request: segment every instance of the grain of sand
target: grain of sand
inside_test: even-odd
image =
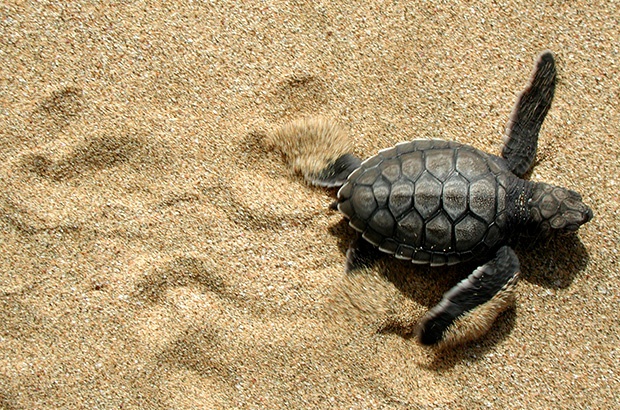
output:
[[[619,274],[620,99],[619,2],[610,0],[587,2],[510,1],[490,4],[370,1],[346,6],[337,2],[189,2],[111,4],[90,2],[2,2],[0,13],[0,409],[119,408],[613,408],[620,405]],[[538,249],[518,251],[524,271],[516,307],[501,316],[487,337],[461,348],[437,354],[422,348],[408,335],[413,325],[471,266],[438,271],[387,261],[368,273],[346,278],[343,273],[344,252],[352,234],[338,214],[328,210],[330,192],[309,187],[288,171],[278,155],[262,148],[261,140],[286,121],[311,114],[335,117],[349,132],[358,156],[367,156],[402,140],[433,137],[452,139],[496,153],[516,95],[527,82],[535,58],[544,48],[555,51],[560,76],[554,104],[542,129],[537,166],[530,177],[578,190],[596,215],[574,238],[556,240]]]

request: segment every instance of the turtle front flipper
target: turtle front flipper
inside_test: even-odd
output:
[[[557,74],[553,54],[549,51],[545,51],[539,56],[531,78],[530,83],[518,98],[506,128],[505,144],[502,151],[502,155],[507,161],[509,167],[514,174],[521,177],[530,169],[536,155],[538,137],[541,126],[551,106],[554,94]]]
[[[306,181],[313,185],[331,188],[342,186],[351,173],[360,166],[361,161],[350,153],[350,144],[345,132],[335,121],[321,117],[307,117],[288,123],[278,129],[272,137],[270,141],[273,146],[282,152],[288,164],[297,172],[301,173]]]
[[[511,248],[504,246],[498,250],[494,259],[479,267],[470,275],[445,294],[439,304],[429,311],[421,321],[418,331],[419,342],[424,345],[451,346],[473,340],[487,332],[498,315],[514,302],[514,289],[517,282],[520,268],[518,258]]]

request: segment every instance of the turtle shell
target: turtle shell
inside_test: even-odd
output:
[[[506,206],[507,186],[513,186],[517,178],[509,171],[505,160],[460,143],[441,140],[413,140],[382,151],[365,161],[349,177],[338,193],[338,208],[349,220],[349,224],[363,235],[365,239],[383,251],[399,258],[434,265],[455,264],[488,252],[505,242],[507,235],[507,217]]]

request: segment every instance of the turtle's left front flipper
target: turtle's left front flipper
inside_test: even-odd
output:
[[[473,340],[486,333],[498,315],[514,302],[514,289],[518,279],[520,268],[518,258],[511,248],[504,246],[498,250],[494,259],[479,267],[470,275],[445,294],[439,304],[429,311],[421,321],[418,331],[419,342],[425,345],[450,346]]]
[[[361,160],[351,154],[350,143],[345,132],[335,121],[321,117],[307,117],[286,124],[277,130],[270,141],[273,146],[283,153],[286,160],[294,171],[301,173],[306,181],[313,185],[331,188],[342,186],[350,174],[360,166]]]
[[[544,51],[538,58],[529,84],[519,97],[515,105],[506,129],[505,143],[501,154],[507,161],[509,167],[514,174],[521,177],[529,170],[536,156],[538,138],[539,132],[553,100],[557,73],[553,54],[549,51]]]

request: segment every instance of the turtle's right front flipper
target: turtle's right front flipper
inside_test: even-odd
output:
[[[530,83],[518,98],[506,128],[505,144],[502,151],[502,155],[507,161],[509,167],[514,174],[521,177],[529,170],[536,156],[538,137],[542,124],[550,108],[554,95],[556,78],[557,74],[553,54],[549,51],[545,51],[538,58]]]
[[[504,246],[498,250],[494,259],[479,267],[471,274],[445,294],[439,304],[429,311],[421,321],[418,331],[419,342],[424,345],[450,346],[473,340],[486,333],[498,315],[514,302],[514,289],[517,282],[520,268],[518,258],[511,248]]]
[[[282,152],[286,160],[294,171],[301,173],[306,181],[313,185],[331,188],[342,186],[351,172],[360,166],[361,161],[350,153],[350,144],[345,132],[335,121],[320,117],[311,117],[297,120],[286,124],[277,130],[271,139],[272,145]]]

